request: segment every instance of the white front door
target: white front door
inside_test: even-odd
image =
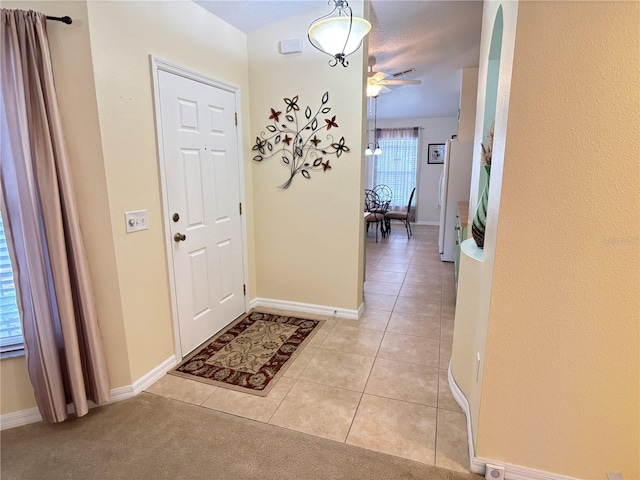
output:
[[[181,351],[184,356],[245,312],[243,253],[240,205],[240,183],[238,147],[235,120],[235,95],[231,92],[168,72],[160,70],[158,74],[159,103],[168,213],[166,234],[171,236],[173,269]]]

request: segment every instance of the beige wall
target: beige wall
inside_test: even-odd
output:
[[[277,156],[252,165],[255,214],[257,297],[298,302],[347,309],[357,309],[362,302],[362,172],[364,151],[363,124],[365,104],[363,91],[365,66],[363,48],[349,56],[349,68],[328,66],[329,57],[313,49],[305,38],[308,25],[316,18],[329,12],[326,6],[313,11],[263,28],[248,35],[251,97],[251,136],[252,142],[269,125],[270,108],[285,112],[284,98],[299,96],[300,118],[307,104],[316,111],[324,92],[329,92],[330,113],[319,117],[320,123],[335,115],[339,128],[326,131],[319,138],[326,142],[326,133],[333,134],[335,143],[343,136],[351,150],[340,157],[328,156],[332,169],[326,172],[313,171],[309,180],[298,174],[287,191],[276,188],[288,179],[288,171]],[[278,53],[278,41],[295,38],[303,40],[303,54],[284,56]],[[350,2],[355,14],[362,14],[362,2]]]
[[[248,78],[246,36],[189,1],[169,2],[3,2],[3,7],[35,9],[51,15],[71,15],[75,21],[71,26],[49,22],[49,32],[61,107],[82,225],[96,295],[100,326],[105,345],[112,388],[130,385],[173,354],[173,338],[164,246],[149,53],[241,88],[242,118],[249,119]],[[24,358],[2,361],[2,414],[34,407],[32,389],[25,377]],[[125,235],[124,211],[148,208],[150,230]],[[246,188],[250,287],[256,283],[253,273],[253,234],[251,220],[251,168],[246,167]],[[250,142],[248,133],[243,130],[245,161]]]
[[[474,139],[474,153],[470,194],[470,222],[473,218],[479,193],[478,188],[481,182],[481,145],[485,138],[484,116],[486,110],[495,114],[495,132],[490,190],[484,249],[478,249],[472,239],[463,242],[460,264],[451,366],[451,370],[457,385],[461,389],[469,403],[473,441],[477,449],[483,379],[486,340],[491,302],[496,238],[499,218],[504,150],[509,110],[509,99],[518,7],[518,2],[487,1],[484,6],[477,89],[478,93]],[[498,94],[497,101],[486,98],[487,85],[489,76],[488,67],[494,27],[500,14],[504,21],[504,30],[501,42],[501,60],[498,66],[499,72]]]
[[[243,118],[248,118],[246,36],[189,1],[155,2],[99,2],[88,2],[93,60],[96,79],[96,92],[104,150],[105,164],[118,272],[118,281],[123,307],[132,380],[136,380],[173,354],[173,337],[165,255],[151,78],[149,54],[242,88]],[[123,220],[125,210],[148,209],[150,229],[134,234],[126,235]],[[247,191],[251,187],[249,178]]]
[[[461,89],[459,111],[459,120],[457,136],[458,140],[463,141],[473,141],[475,129],[476,111],[478,84],[478,67],[470,67],[462,70]]]
[[[639,478],[639,344],[639,232],[640,84],[638,79],[640,6],[637,2],[519,2],[518,15],[496,251],[477,450],[479,456],[580,478],[605,478],[605,472],[622,472],[625,478]]]
[[[254,57],[252,90],[257,99],[250,115],[247,37],[189,1],[167,2],[3,2],[3,7],[31,8],[55,15],[72,15],[74,25],[51,24],[50,33],[61,107],[70,153],[84,235],[96,292],[101,329],[106,346],[112,388],[130,385],[174,353],[162,219],[149,54],[240,87],[249,266],[249,293],[257,296],[353,309],[362,303],[362,168],[364,103],[363,94],[366,48],[351,57],[350,68],[329,68],[326,57],[311,49],[305,39],[307,21],[285,22],[292,30],[277,26],[256,34],[251,53]],[[277,191],[286,170],[275,162],[252,165],[251,144],[258,130],[265,127],[269,109],[286,96],[300,95],[301,103],[317,104],[325,90],[330,91],[330,104],[352,152],[330,162],[334,168],[326,174],[315,172],[311,181],[298,177],[288,192]],[[2,363],[2,384],[15,386],[15,390],[2,389],[2,414],[34,407],[31,388],[25,377],[24,359],[11,359]],[[125,210],[148,209],[150,229],[126,236],[123,220]],[[285,58],[276,53],[277,41],[295,35],[305,41],[305,57]],[[368,5],[355,2],[355,10],[361,13]],[[251,175],[255,170],[260,181],[254,188]],[[255,232],[252,218],[261,219]],[[262,240],[254,246],[256,236]]]
[[[0,413],[4,414],[37,407],[33,392],[33,388],[29,380],[25,359],[24,357],[17,357],[2,360],[0,364],[1,383],[0,390]]]

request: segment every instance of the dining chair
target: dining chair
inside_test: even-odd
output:
[[[410,223],[410,213],[412,201],[414,196],[415,186],[410,195],[408,203],[405,211],[387,211],[385,214],[385,221],[387,221],[387,228],[390,233],[390,220],[399,220],[404,222],[408,237],[409,239],[412,235]]]
[[[379,199],[382,204],[387,206],[383,209],[383,213],[386,213],[391,204],[393,197],[393,193],[392,189],[388,186],[384,184],[380,184],[373,187],[373,191],[377,194]],[[386,234],[390,229],[390,224],[389,220],[385,218],[384,221],[384,233]]]
[[[383,202],[374,190],[365,190],[365,211],[368,215],[364,218],[367,223],[367,233],[371,224],[375,222],[376,234],[376,242],[378,242],[378,231],[379,229],[383,239],[386,235],[385,224],[385,214],[388,208],[388,203]]]
[[[373,191],[377,194],[381,202],[387,202],[390,204],[393,198],[393,191],[389,186],[382,184],[373,187]]]

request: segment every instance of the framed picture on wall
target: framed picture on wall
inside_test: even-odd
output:
[[[445,148],[445,144],[428,144],[428,164],[443,164],[444,162]]]

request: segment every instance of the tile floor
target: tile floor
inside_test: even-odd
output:
[[[365,299],[365,314],[358,320],[309,316],[326,319],[325,323],[288,369],[267,397],[259,397],[167,375],[150,387],[148,392],[353,445],[459,471],[468,471],[469,463],[465,417],[448,389],[447,372],[452,342],[455,301],[453,264],[441,262],[437,251],[438,227],[413,226],[413,236],[409,241],[402,225],[393,223],[391,235],[376,243],[373,228],[367,237]]]

